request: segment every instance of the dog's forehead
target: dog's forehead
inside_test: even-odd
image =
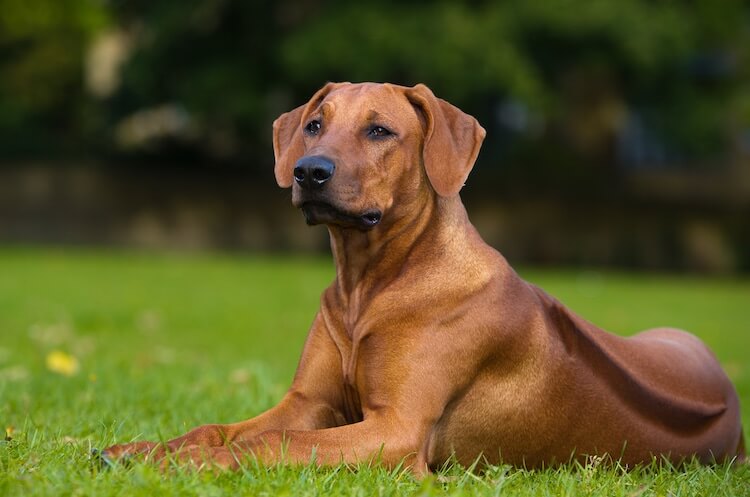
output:
[[[404,88],[396,85],[372,83],[349,84],[338,88],[326,96],[319,106],[324,115],[343,117],[349,120],[370,121],[382,118],[392,122],[396,121],[405,123],[416,122],[416,116],[413,108],[404,94]]]

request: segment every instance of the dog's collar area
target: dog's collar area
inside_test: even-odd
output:
[[[331,224],[346,227],[362,229],[370,229],[379,224],[382,218],[382,212],[378,210],[369,210],[361,214],[353,214],[342,210],[330,204],[317,201],[309,201],[303,203],[300,207],[304,215],[308,225],[327,224]]]

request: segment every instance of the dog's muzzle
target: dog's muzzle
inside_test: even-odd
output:
[[[382,211],[371,209],[364,212],[356,213],[337,205],[336,199],[330,197],[328,190],[324,186],[333,176],[335,169],[335,164],[331,159],[320,155],[312,155],[303,157],[297,161],[293,173],[295,181],[300,189],[300,200],[297,204],[304,213],[307,224],[311,225],[322,224],[329,224],[366,230],[374,227],[381,221]]]

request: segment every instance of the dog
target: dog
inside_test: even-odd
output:
[[[522,280],[499,253],[485,243],[470,222],[458,195],[478,155],[485,132],[476,120],[420,85],[328,83],[308,103],[280,116],[273,124],[274,172],[279,186],[292,189],[292,204],[302,211],[308,224],[328,226],[336,269],[335,281],[322,293],[320,309],[312,323],[292,385],[278,405],[252,419],[233,424],[201,426],[165,444],[139,442],[109,447],[102,455],[110,460],[136,455],[162,462],[166,455],[192,464],[237,468],[245,455],[264,463],[337,464],[377,460],[391,467],[402,464],[423,475],[454,459],[466,467],[476,462],[537,468],[601,455],[630,466],[660,458],[676,463],[694,457],[705,463],[745,457],[737,392],[712,353],[695,336],[673,328],[654,328],[625,339],[608,333],[581,318],[539,288]]]

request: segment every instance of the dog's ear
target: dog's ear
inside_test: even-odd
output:
[[[283,188],[292,186],[294,165],[304,153],[304,147],[302,133],[302,127],[306,118],[322,101],[331,91],[347,83],[328,83],[317,91],[308,102],[278,117],[273,123],[273,145],[275,160],[274,172],[278,185]]]
[[[444,100],[437,98],[427,86],[420,84],[406,90],[406,96],[421,115],[425,129],[424,134],[423,156],[424,166],[431,185],[438,194],[445,197],[456,195],[464,184],[475,162],[486,133],[477,120]]]

